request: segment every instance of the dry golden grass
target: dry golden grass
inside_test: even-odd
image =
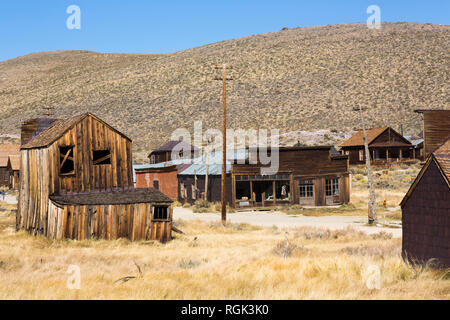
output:
[[[24,232],[15,233],[14,228],[14,217],[1,216],[0,221],[0,299],[334,299],[448,299],[450,295],[449,272],[408,266],[400,257],[401,239],[392,239],[384,234],[370,236],[352,229],[333,231],[303,227],[290,231],[288,257],[283,259],[285,232],[276,228],[262,228],[245,225],[230,225],[224,228],[220,223],[189,222],[177,221],[177,226],[189,235],[176,235],[174,240],[166,244],[150,241],[133,243],[123,239],[112,241],[97,240],[87,241],[56,241],[41,237],[33,237]],[[377,265],[381,270],[381,290],[369,290],[364,283],[369,265]],[[81,269],[81,290],[69,290],[66,285],[68,265],[78,265]],[[138,276],[126,282],[116,281],[124,276]],[[142,271],[141,277],[133,261],[138,264]]]

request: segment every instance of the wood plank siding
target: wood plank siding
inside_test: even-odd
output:
[[[265,207],[270,206],[296,204],[322,206],[327,205],[348,203],[350,199],[350,184],[348,168],[348,157],[337,154],[332,155],[330,146],[318,147],[303,147],[279,148],[279,165],[278,172],[271,176],[261,176],[262,164],[232,164],[232,170],[233,202],[234,207],[247,206]],[[327,196],[326,191],[327,180],[336,179],[336,194]],[[300,199],[300,185],[310,184],[310,198]],[[246,185],[250,192],[245,192],[248,199],[239,198],[237,188],[238,183]],[[276,192],[277,184],[289,194],[282,197]],[[263,188],[268,189],[268,193],[261,194]]]
[[[151,214],[152,202],[147,194],[140,194],[135,203],[120,203],[113,201],[99,205],[86,204],[81,202],[59,204],[49,198],[56,196],[97,195],[108,197],[115,191],[124,198],[124,192],[134,191],[132,168],[132,144],[131,140],[90,113],[65,120],[58,120],[45,130],[22,146],[21,150],[20,169],[19,198],[16,228],[26,230],[33,234],[42,234],[53,238],[64,237],[75,239],[88,239],[92,236],[109,239],[125,236],[132,240],[139,239],[150,239],[167,240],[170,236],[170,230],[171,220],[163,223],[152,221]],[[158,191],[150,190],[146,193],[154,193],[160,195],[158,202],[166,200],[170,206],[171,200]],[[67,160],[74,163],[67,172],[62,170]],[[29,125],[27,125],[25,137],[32,136]],[[161,224],[165,235],[159,235]],[[139,225],[134,226],[132,221],[139,221]],[[128,193],[137,198],[137,193]],[[102,217],[97,216],[101,211]],[[75,197],[74,201],[80,200]]]
[[[417,113],[423,114],[423,128],[424,150],[424,157],[425,159],[438,148],[446,141],[450,138],[450,110],[416,110]]]

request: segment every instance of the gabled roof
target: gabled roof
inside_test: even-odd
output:
[[[198,148],[186,142],[182,141],[176,141],[172,140],[152,151],[149,155],[149,158],[152,154],[160,152],[169,152],[173,150],[176,146],[179,150],[189,150],[195,151],[199,150]]]
[[[107,126],[114,131],[121,135],[128,140],[131,141],[130,139],[111,126],[94,115],[90,113],[86,113],[70,118],[62,120],[57,120],[48,128],[25,144],[21,146],[21,149],[29,149],[47,147],[63,136],[66,132],[72,128],[78,123],[88,116],[90,116],[101,122]]]
[[[367,143],[372,146],[385,147],[405,146],[406,147],[411,146],[411,142],[404,137],[393,129],[389,127],[385,127],[381,128],[375,128],[366,130],[367,138]],[[364,130],[360,130],[350,138],[343,143],[340,147],[353,147],[358,146],[356,147],[364,146],[363,131]],[[396,141],[382,142],[376,142],[375,140],[382,134],[387,130],[390,130],[391,133],[400,137],[403,142]]]
[[[20,155],[10,155],[8,159],[8,167],[12,167],[10,168],[14,171],[16,171],[20,170]]]
[[[450,181],[450,139],[449,139],[434,152],[433,155],[436,159],[439,165],[441,172],[447,177],[447,181]]]
[[[417,177],[402,200],[400,204],[403,207],[413,192],[427,170],[429,166],[432,162],[435,162],[443,178],[446,182],[450,189],[450,138],[444,144],[439,147],[436,151],[429,155],[425,164],[422,168]]]
[[[342,143],[340,147],[364,146],[363,131],[362,129],[355,134],[347,140]],[[367,138],[367,143],[369,144],[385,131],[389,128],[388,127],[384,127],[382,128],[375,128],[366,130]]]
[[[20,153],[20,145],[12,144],[2,144],[4,145],[0,145],[0,167],[7,167],[8,161],[8,157],[11,155],[19,155]]]

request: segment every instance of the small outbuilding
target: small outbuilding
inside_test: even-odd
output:
[[[134,189],[132,169],[132,141],[122,133],[92,114],[86,113],[69,119],[48,121],[26,121],[23,128],[20,167],[19,200],[16,221],[16,229],[57,239],[67,238],[79,240],[95,238],[112,239],[123,237],[133,240],[158,240],[163,242],[171,239],[172,211],[172,200],[159,191],[152,188]]]
[[[436,265],[444,267],[450,267],[450,138],[440,147],[429,155],[422,169],[400,204],[402,209],[402,229],[403,233],[402,246],[402,256],[407,260],[416,263],[424,263],[432,259]]]

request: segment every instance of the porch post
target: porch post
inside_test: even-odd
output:
[[[276,183],[274,179],[273,184],[273,198],[274,204],[276,207],[276,185],[275,187]]]

